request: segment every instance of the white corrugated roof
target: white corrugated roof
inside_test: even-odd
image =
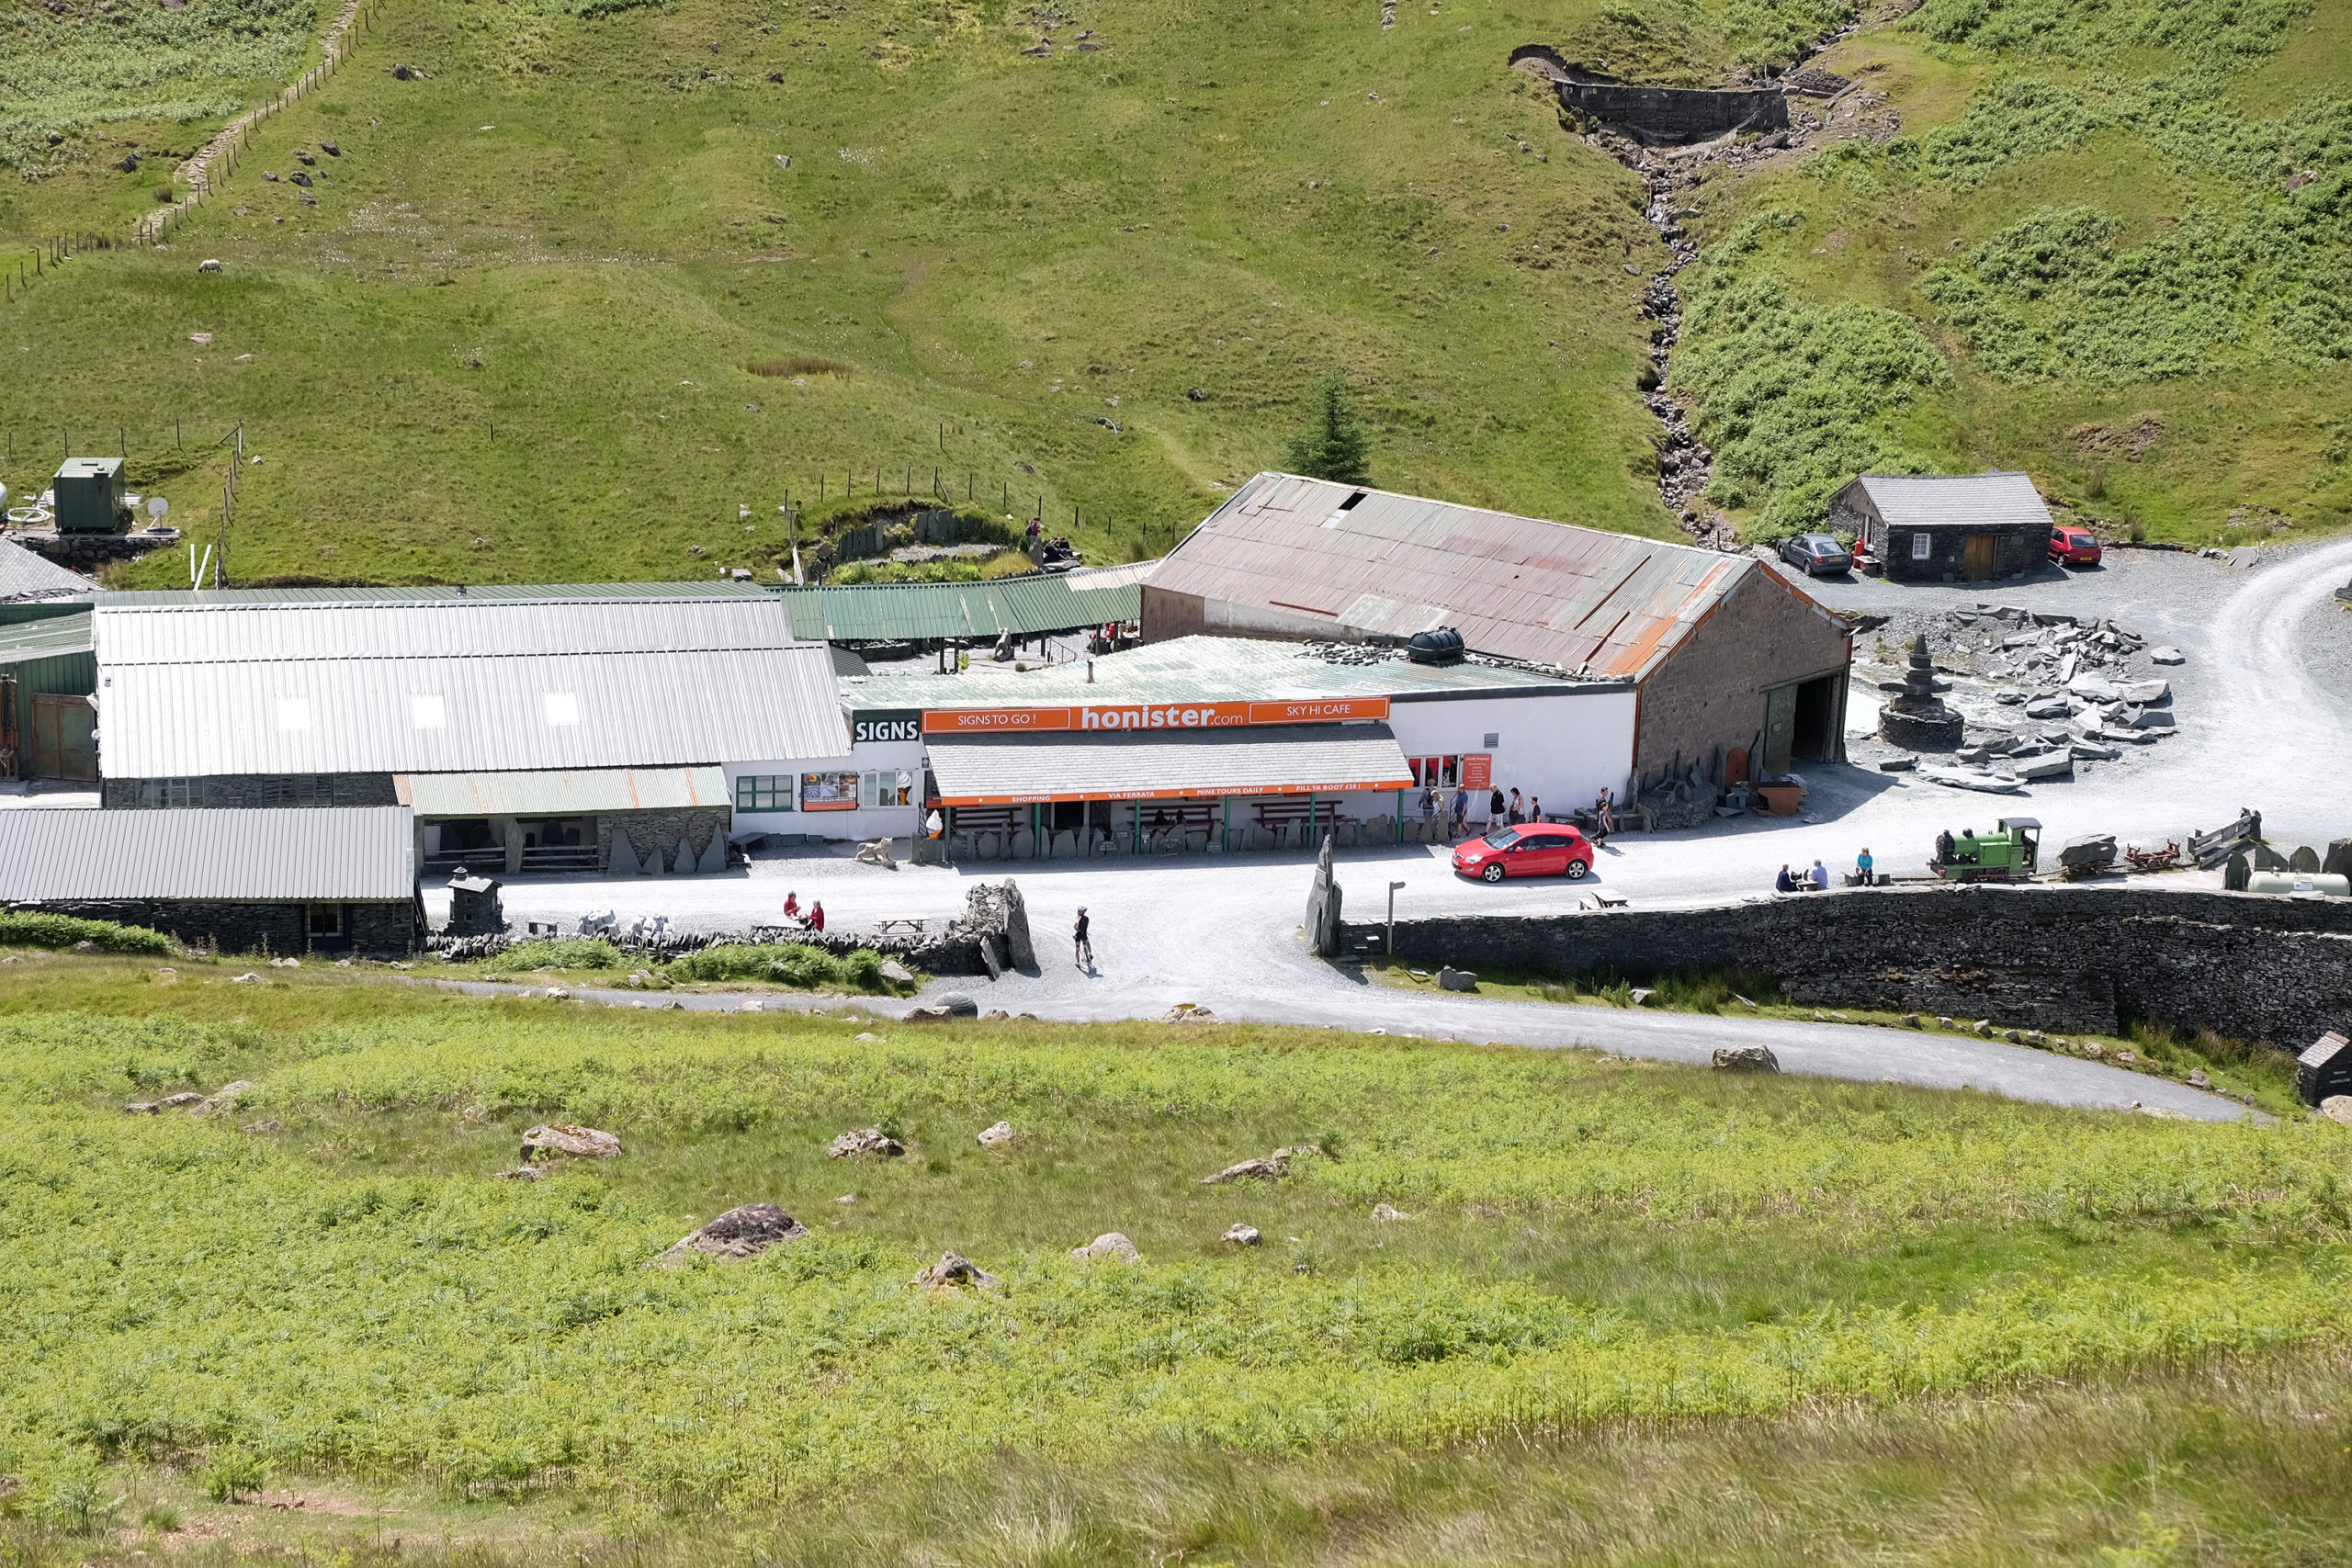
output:
[[[692,602],[541,603],[439,601],[334,606],[278,603],[230,605],[124,605],[103,600],[96,610],[98,649],[107,666],[252,660],[741,650],[797,645],[789,618],[775,595]]]
[[[1882,518],[1890,525],[1908,526],[2051,526],[2051,514],[2028,474],[1994,471],[1977,475],[1862,475],[1851,483],[1865,492]]]
[[[414,890],[413,817],[405,807],[345,808],[119,810],[32,808],[0,811],[0,904],[158,899],[328,902],[405,900]]]
[[[831,656],[823,642],[795,639],[784,607],[765,595],[683,602],[419,602],[330,606],[286,602],[176,605],[101,604],[96,613],[101,772],[120,778],[310,773],[451,773],[689,766],[740,759],[835,758],[850,750]]]
[[[746,650],[451,658],[356,658],[110,666],[100,628],[99,751],[102,774],[111,778],[342,773],[439,773],[693,765],[728,761],[839,757],[851,750],[828,649],[818,643]]]
[[[1385,724],[1347,724],[1137,733],[932,738],[927,752],[942,802],[950,805],[1005,804],[1053,799],[1108,800],[1279,795],[1413,787],[1412,775],[1393,733]]]

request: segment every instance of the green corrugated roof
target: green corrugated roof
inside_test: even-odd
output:
[[[797,637],[831,640],[890,640],[941,637],[992,638],[1005,630],[1020,637],[1132,620],[1140,613],[1140,585],[1132,581],[1094,590],[1083,587],[1084,577],[1036,574],[969,582],[889,582],[782,589]]]
[[[91,650],[93,618],[87,612],[0,626],[0,665]]]

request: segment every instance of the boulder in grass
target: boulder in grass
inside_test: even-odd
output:
[[[1221,1239],[1229,1244],[1245,1247],[1260,1246],[1262,1238],[1258,1229],[1246,1224],[1237,1224],[1228,1228]]]
[[[1224,1184],[1245,1179],[1272,1179],[1284,1176],[1292,1158],[1304,1155],[1321,1155],[1324,1151],[1317,1144],[1277,1148],[1267,1156],[1244,1160],[1200,1180],[1200,1184]]]
[[[950,1251],[943,1253],[938,1262],[922,1270],[910,1282],[935,1291],[944,1291],[961,1285],[985,1291],[995,1288],[1000,1282],[998,1279],[956,1253]]]
[[[655,1260],[661,1266],[676,1267],[695,1253],[726,1262],[754,1257],[773,1245],[807,1236],[808,1229],[774,1203],[755,1202],[732,1208],[684,1237]]]
[[[1715,1070],[1741,1072],[1778,1073],[1781,1069],[1776,1057],[1767,1047],[1760,1044],[1717,1048],[1713,1054],[1712,1064]]]
[[[877,1128],[868,1128],[842,1133],[828,1145],[827,1156],[834,1158],[876,1156],[884,1157],[896,1157],[905,1155],[904,1144]]]
[[[616,1134],[578,1125],[548,1123],[533,1126],[523,1134],[520,1159],[526,1167],[542,1156],[560,1156],[582,1158],[614,1158],[622,1155],[622,1145]]]
[[[1080,1261],[1113,1260],[1138,1266],[1145,1261],[1132,1241],[1124,1233],[1104,1233],[1086,1245],[1072,1249],[1070,1257]]]
[[[976,1139],[981,1146],[992,1148],[1007,1145],[1015,1140],[1016,1133],[1009,1122],[1001,1120],[978,1133]]]

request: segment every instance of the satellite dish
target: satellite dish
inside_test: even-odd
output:
[[[169,502],[162,496],[150,497],[146,502],[146,509],[153,520],[160,522],[169,510]]]

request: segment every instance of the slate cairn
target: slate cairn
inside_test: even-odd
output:
[[[1912,649],[1902,694],[1890,699],[1881,710],[1880,735],[1888,742],[1913,750],[1937,751],[1956,750],[1962,739],[1964,718],[1936,696],[1932,659],[1923,632]]]

